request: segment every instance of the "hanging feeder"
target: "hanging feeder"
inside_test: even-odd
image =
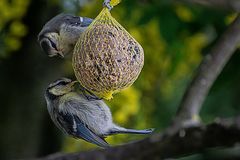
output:
[[[112,16],[108,8],[104,7],[100,13],[84,32],[83,32],[75,46],[73,56],[73,61],[72,61],[75,74],[77,78],[81,85],[101,98],[110,99],[112,98],[112,94],[117,92],[132,85],[139,75],[142,69],[144,62],[144,52],[142,47]],[[113,2],[109,4],[113,6],[120,2],[113,1]]]

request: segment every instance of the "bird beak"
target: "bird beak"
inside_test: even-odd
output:
[[[70,82],[70,83],[66,85],[65,89],[70,90],[68,89],[72,90],[74,88],[72,88],[75,84],[76,83],[79,81],[74,81]]]
[[[70,83],[74,85],[76,83],[77,83],[79,82],[75,80],[76,81],[74,81]]]
[[[71,87],[75,85],[75,83],[78,83],[78,81],[72,81],[69,85],[69,87]]]
[[[58,55],[62,58],[64,58],[64,56],[63,52],[58,52]]]

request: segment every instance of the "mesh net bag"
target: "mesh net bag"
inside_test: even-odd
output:
[[[118,92],[123,89],[132,85],[139,75],[143,66],[144,62],[144,52],[142,47],[111,15],[109,10],[107,8],[103,8],[99,14],[91,24],[81,36],[75,46],[73,56],[73,66],[75,74],[77,78],[81,85],[101,98],[110,99],[112,98],[112,94]]]

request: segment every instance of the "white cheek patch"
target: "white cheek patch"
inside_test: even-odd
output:
[[[50,93],[54,95],[57,95],[58,93],[56,89],[54,88],[53,88],[49,90]]]
[[[59,96],[63,95],[71,91],[71,90],[70,86],[69,88],[65,87],[66,88],[56,86],[56,87],[51,88],[49,91],[50,93],[54,95]]]
[[[53,88],[49,90],[50,93],[57,96],[62,95],[62,93],[59,89]]]

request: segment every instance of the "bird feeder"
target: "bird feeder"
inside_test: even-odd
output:
[[[108,8],[104,7],[97,17],[95,19],[82,34],[79,39],[74,49],[73,55],[73,59],[72,63],[77,80],[87,89],[95,94],[99,97],[107,99],[111,99],[113,94],[132,85],[139,75],[141,71],[144,64],[144,52],[142,47],[112,16]]]

